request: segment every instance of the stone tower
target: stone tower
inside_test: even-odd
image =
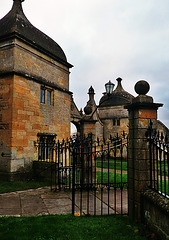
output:
[[[7,178],[22,175],[20,174],[28,171],[33,160],[39,158],[34,143],[38,137],[53,138],[57,136],[58,139],[65,138],[70,136],[70,115],[71,93],[69,90],[69,69],[73,66],[67,60],[65,53],[59,45],[49,37],[33,26],[26,17],[23,11],[22,6],[23,0],[14,0],[13,6],[11,10],[5,17],[0,20],[0,176]]]

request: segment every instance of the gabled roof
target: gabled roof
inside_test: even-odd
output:
[[[3,41],[10,38],[17,37],[29,44],[40,51],[53,58],[59,62],[70,68],[72,65],[67,62],[67,59],[65,54],[61,47],[53,40],[45,34],[33,26],[26,17],[23,11],[22,6],[22,2],[25,0],[14,0],[14,2],[13,6],[11,10],[5,17],[0,20],[0,41]]]

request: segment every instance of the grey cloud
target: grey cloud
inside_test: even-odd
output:
[[[153,96],[154,100],[165,104],[165,108],[160,112],[159,117],[169,125],[167,118],[169,115],[169,99],[168,95],[169,89],[169,75],[168,71],[169,59],[169,7],[168,0],[158,1],[160,0],[97,0],[63,0],[59,2],[54,0],[47,1],[45,0],[31,0],[23,2],[23,7],[26,15],[33,25],[34,25],[54,39],[64,50],[68,59],[75,67],[71,69],[70,82],[70,90],[74,92],[74,97],[78,107],[84,107],[88,99],[87,90],[91,85],[95,88],[97,104],[104,90],[104,85],[109,79],[116,83],[115,79],[120,76],[124,79],[123,84],[124,88],[131,93],[135,95],[134,86],[137,81],[141,79],[145,79],[150,83],[151,87],[149,94]],[[9,11],[12,4],[11,1],[1,0],[0,17]]]

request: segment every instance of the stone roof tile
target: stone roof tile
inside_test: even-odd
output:
[[[0,41],[2,41],[5,39],[9,39],[12,37],[16,36],[21,39],[32,45],[33,47],[46,54],[65,65],[69,67],[73,66],[67,62],[67,59],[65,54],[61,47],[53,40],[45,34],[33,26],[26,17],[23,11],[22,7],[22,3],[20,3],[24,0],[14,0],[14,2],[13,6],[11,10],[5,17],[0,20]]]

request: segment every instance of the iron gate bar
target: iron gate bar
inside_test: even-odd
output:
[[[60,182],[60,143],[58,139],[58,141],[57,148],[56,148],[58,159],[58,186],[59,190],[58,188],[59,191],[61,189]]]
[[[108,216],[110,212],[109,211],[110,197],[110,188],[109,184],[110,180],[110,168],[109,163],[110,165],[110,155],[109,142],[108,143]]]
[[[96,173],[97,175],[96,170],[96,158],[97,160],[96,155],[96,144],[94,147],[94,155],[95,169],[94,167],[95,175],[95,182],[94,195],[94,215],[96,215],[96,187],[97,177]]]
[[[161,148],[161,142],[160,144],[159,153],[159,157],[160,165],[159,163],[160,167],[160,187],[162,193],[162,173],[161,162],[162,158],[161,157],[162,153]]]
[[[114,154],[115,158],[114,172],[114,176],[115,188],[114,187],[115,193],[115,215],[116,213],[116,209],[117,211],[116,207],[117,203],[116,205],[116,164],[117,158],[116,160],[116,155],[117,151],[116,153],[117,150],[116,147],[114,151],[116,152]]]
[[[75,205],[75,158],[77,155],[75,153],[76,149],[73,149],[73,161],[72,176],[72,215],[74,215],[75,211],[74,207]]]
[[[71,150],[70,142],[68,143],[69,155],[69,167],[71,164],[71,159],[72,161],[71,157],[71,153],[70,148]],[[71,168],[69,168],[69,189],[71,189]]]
[[[122,149],[123,146],[122,145],[122,141],[120,138],[121,145],[120,149],[120,153],[121,157],[120,155],[121,161],[121,184],[123,179],[122,173],[123,171],[123,167],[122,163],[123,165],[122,158],[123,147]],[[121,214],[123,211],[122,207],[123,209],[122,198],[122,193],[123,195],[122,190],[122,185],[121,188]]]
[[[103,145],[102,143],[101,149],[102,147],[102,150],[101,161],[102,159],[101,164],[101,216],[103,214],[102,210],[103,204],[103,164],[104,156]]]
[[[84,173],[84,158],[83,151],[84,153],[83,148],[81,145],[80,151],[80,155],[82,167],[81,172],[82,170],[80,180],[82,187],[83,187]],[[83,192],[81,187],[80,192],[80,214],[82,214],[82,203],[83,205],[82,200],[82,196]]]
[[[165,162],[166,156],[166,152],[164,150],[164,183],[165,195],[167,191],[166,186],[166,173],[165,168],[166,170]],[[163,148],[165,148],[164,142],[163,144]]]
[[[169,146],[167,144],[167,160],[168,174],[168,182],[169,180]],[[169,188],[169,182],[168,184],[168,190]]]
[[[88,150],[89,152],[89,147],[87,147],[87,157],[86,155],[87,163],[87,178],[89,184],[89,155]],[[87,184],[86,187],[87,185],[87,215],[89,215],[89,186],[91,186]]]
[[[159,191],[159,184],[158,180],[159,178],[159,172],[158,171],[159,167],[158,156],[158,148],[157,139],[155,139],[155,145],[156,153],[156,157],[155,161],[156,159],[157,169],[155,171],[157,175],[157,191]],[[154,186],[153,186],[155,190],[156,186],[154,182]],[[153,142],[149,143],[151,144],[152,143],[153,145]],[[153,172],[149,173],[152,174],[152,173]],[[151,177],[150,180],[151,182]],[[152,162],[152,159],[151,160]]]
[[[153,149],[152,155],[153,159],[152,164],[153,164],[152,169],[153,173],[154,171],[152,183],[151,183],[151,179],[150,181],[151,187],[153,183],[153,186],[155,186],[155,181],[156,183],[155,179],[156,181],[156,170],[155,172],[156,167],[155,154],[155,147],[154,143],[152,147]],[[150,170],[151,172],[151,168],[150,166]]]
[[[64,144],[64,150],[65,150],[63,154],[63,157],[65,161],[65,169],[64,170],[66,171],[63,171],[63,175],[64,173],[66,177],[64,178],[66,178],[65,181],[66,187],[67,185],[67,179],[68,181],[67,176],[67,153],[66,155],[67,151],[66,141]]]

